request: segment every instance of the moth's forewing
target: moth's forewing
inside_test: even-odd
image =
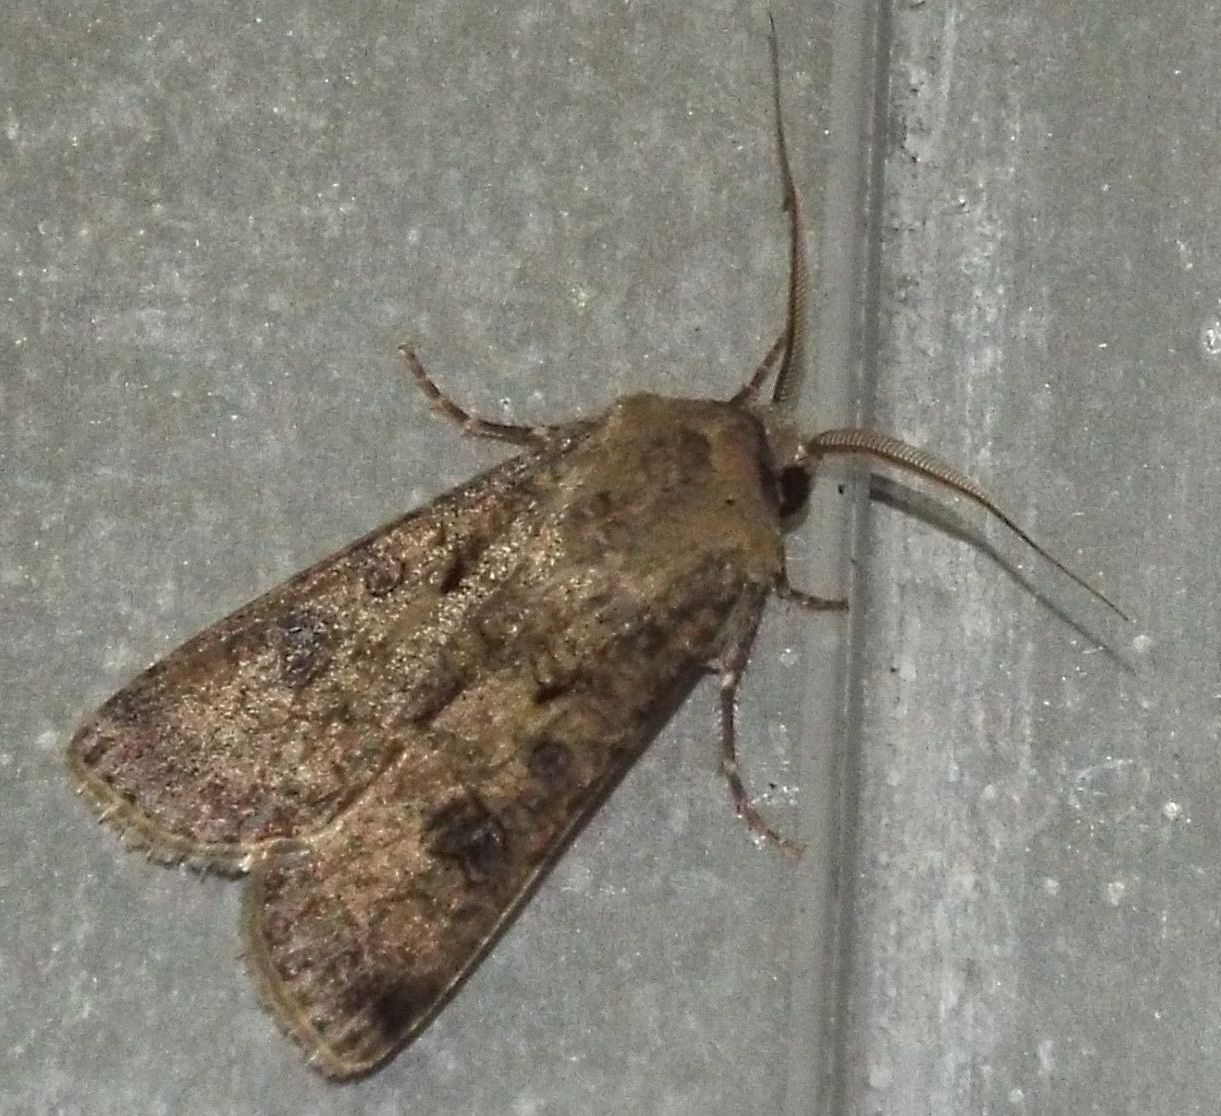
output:
[[[261,989],[280,1021],[325,1073],[346,1077],[373,1069],[416,1034],[495,939],[569,838],[625,771],[696,677],[752,622],[782,566],[782,544],[763,428],[744,408],[641,396],[622,400],[600,421],[557,433],[545,450],[515,460],[317,566],[185,645],[106,705],[73,742],[73,762],[86,789],[111,811],[111,821],[163,853],[231,862],[254,872],[247,910],[249,952]]]
[[[549,482],[574,435],[547,451],[511,460],[306,570],[181,646],[107,701],[77,732],[68,750],[71,770],[106,822],[156,856],[236,869],[244,858],[317,831],[335,818],[406,749],[432,746],[410,725],[447,697],[456,682],[447,668],[446,647],[461,615],[472,572],[487,564],[488,552],[529,531],[538,490]]]
[[[424,735],[430,747],[411,747],[300,854],[267,858],[256,866],[247,909],[248,950],[266,998],[323,1071],[338,1077],[366,1072],[394,1053],[424,1025],[491,944],[581,823],[616,783],[695,676],[719,653],[725,633],[741,631],[740,609],[758,609],[776,574],[780,542],[773,499],[760,466],[761,434],[752,418],[724,406],[640,398],[622,401],[567,458],[551,489],[538,498],[530,546],[504,551],[504,576],[470,608],[444,649],[460,685],[412,731]]]

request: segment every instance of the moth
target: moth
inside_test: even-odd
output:
[[[846,428],[803,439],[791,422],[802,361],[806,280],[803,224],[783,127],[775,26],[769,38],[775,133],[788,227],[789,273],[785,328],[752,377],[727,401],[628,395],[599,417],[552,426],[513,425],[476,418],[441,393],[412,350],[403,348],[410,372],[438,410],[470,433],[516,444],[518,455],[326,558],[185,643],[113,696],[75,733],[68,755],[74,781],[105,822],[153,858],[246,877],[243,935],[254,980],[277,1022],[329,1078],[350,1079],[379,1067],[420,1033],[505,930],[549,868],[704,672],[719,674],[723,765],[736,811],[766,840],[789,847],[754,808],[739,772],[734,725],[736,692],[767,599],[773,594],[810,610],[840,610],[847,604],[792,589],[785,575],[784,533],[807,499],[816,463],[830,454],[864,455],[953,489],[989,511],[1071,578],[1100,595],[1043,550],[972,481],[926,452],[878,432]]]

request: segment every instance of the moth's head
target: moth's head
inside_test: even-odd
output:
[[[795,426],[773,408],[760,408],[757,414],[764,428],[768,453],[768,466],[769,480],[773,487],[781,520],[789,520],[801,515],[806,508],[813,481],[814,461]]]

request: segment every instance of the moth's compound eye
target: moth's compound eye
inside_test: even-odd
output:
[[[811,478],[809,472],[802,466],[789,466],[782,469],[777,480],[777,493],[780,517],[786,518],[795,514],[803,509],[808,499],[811,486]]]

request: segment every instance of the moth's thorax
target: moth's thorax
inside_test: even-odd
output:
[[[747,581],[770,584],[783,563],[783,547],[773,481],[773,466],[765,430],[759,419],[744,408],[722,402],[674,399],[644,393],[621,399],[604,415],[562,483],[570,513],[596,520],[608,547],[631,550],[636,560],[666,565],[700,556],[724,555]]]

